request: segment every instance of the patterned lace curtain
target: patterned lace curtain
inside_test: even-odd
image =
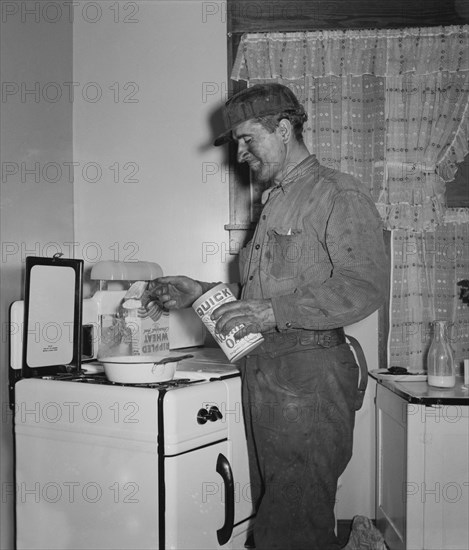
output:
[[[393,231],[392,260],[392,293],[390,311],[391,326],[388,355],[390,364],[405,367],[420,372],[423,368],[431,336],[430,320],[443,319],[448,321],[449,336],[459,367],[463,359],[469,357],[469,307],[459,299],[458,281],[469,278],[469,223],[445,223],[436,227],[435,231],[422,233],[399,230]]]
[[[391,293],[389,353],[390,363],[421,371],[429,342],[429,322],[438,317],[451,322],[454,349],[459,362],[468,348],[469,307],[458,299],[457,281],[469,277],[467,239],[468,213],[466,209],[448,210],[445,203],[445,185],[454,179],[457,166],[468,152],[469,126],[469,26],[453,26],[393,30],[329,31],[286,33],[256,33],[243,35],[231,78],[247,80],[249,86],[259,82],[276,81],[287,85],[296,93],[308,112],[305,142],[321,163],[355,175],[370,189],[386,227],[393,230],[392,287]],[[461,243],[449,257],[447,243]]]

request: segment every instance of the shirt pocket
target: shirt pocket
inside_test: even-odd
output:
[[[267,235],[268,236],[265,250],[263,256],[264,271],[271,277],[277,280],[286,280],[296,278],[300,270],[303,254],[303,234],[301,230],[292,230],[287,233],[276,228],[268,230]]]

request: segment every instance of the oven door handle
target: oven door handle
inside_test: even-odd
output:
[[[224,525],[217,531],[217,538],[220,545],[226,544],[230,539],[233,531],[234,523],[234,501],[235,497],[234,492],[234,482],[232,470],[229,461],[224,455],[220,453],[217,460],[216,470],[222,478],[224,483],[225,517]]]

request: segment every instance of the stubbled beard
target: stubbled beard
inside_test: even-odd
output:
[[[273,174],[271,169],[269,169],[269,166],[259,161],[254,162],[255,168],[250,167],[251,180],[257,184],[262,184],[269,183],[273,178]]]

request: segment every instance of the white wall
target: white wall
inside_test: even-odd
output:
[[[24,270],[25,257],[29,255],[51,255],[64,249],[64,243],[73,241],[73,195],[71,181],[60,168],[72,161],[72,103],[59,95],[64,83],[72,80],[72,26],[68,18],[58,17],[53,11],[43,13],[39,2],[2,2],[0,62],[2,89],[0,107],[0,151],[2,175],[0,186],[0,229],[1,251],[0,274],[0,377],[1,399],[0,444],[0,549],[11,550],[14,546],[14,510],[12,413],[9,408],[8,385],[8,314],[10,302],[23,298]]]
[[[224,98],[226,87],[226,26],[222,9],[214,2],[204,4],[211,10],[205,13],[203,1],[98,2],[42,2],[28,1],[2,3],[1,81],[12,83],[11,94],[1,98],[1,141],[2,169],[19,167],[17,174],[6,173],[1,183],[1,354],[1,483],[0,548],[9,550],[14,547],[12,423],[8,405],[8,307],[12,300],[22,298],[25,255],[50,255],[60,250],[67,256],[83,257],[89,266],[97,259],[141,259],[158,261],[167,272],[185,272],[210,281],[228,277],[227,235],[222,226],[228,222],[228,183],[220,165],[222,152],[206,145],[212,138],[209,121],[213,111]],[[137,183],[115,183],[116,167],[120,167],[119,181],[132,173],[130,162],[138,166]],[[130,97],[129,81],[138,85],[138,93]],[[20,95],[23,83],[25,91],[39,88],[39,93]],[[203,178],[204,163],[215,175]],[[39,162],[39,182],[35,173],[20,171],[35,168]],[[204,258],[204,242],[208,248],[211,254]],[[75,162],[75,185],[70,170]],[[93,184],[98,167],[103,173]],[[204,88],[212,94],[203,98]],[[54,169],[62,170],[59,179]],[[101,89],[101,99],[94,94]],[[62,96],[54,100],[54,92]]]
[[[145,260],[159,262],[165,274],[187,274],[203,280],[227,280],[231,257],[227,256],[228,234],[223,227],[229,220],[228,183],[225,170],[221,166],[224,152],[211,146],[214,131],[210,124],[214,112],[226,98],[226,23],[221,5],[194,0],[157,0],[121,4],[121,14],[115,13],[116,2],[99,2],[103,12],[95,24],[82,17],[76,18],[74,26],[74,77],[80,96],[74,103],[75,207],[75,239],[79,251],[89,267],[98,259]],[[102,98],[93,102],[97,90],[102,90]],[[124,5],[133,6],[133,12],[123,10]],[[125,176],[136,181],[125,183]],[[98,17],[90,11],[88,19]]]

